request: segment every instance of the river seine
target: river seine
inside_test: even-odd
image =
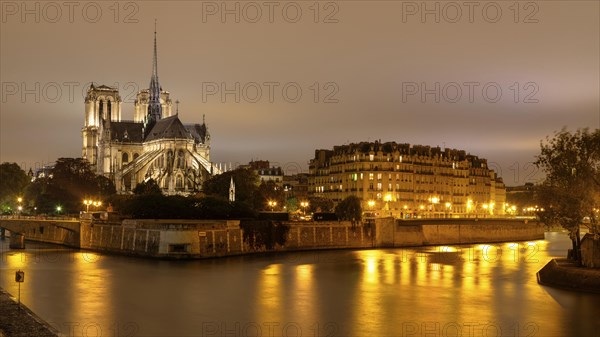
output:
[[[189,261],[165,261],[100,254],[51,245],[28,242],[26,250],[18,251],[8,249],[8,239],[0,241],[0,286],[16,298],[18,291],[15,274],[18,269],[25,271],[25,281],[21,287],[21,301],[66,336],[122,337],[149,336],[415,336],[421,337],[454,336],[600,336],[600,295],[567,291],[541,286],[536,282],[536,272],[553,257],[565,257],[570,243],[565,233],[548,232],[544,241],[496,243],[456,246],[438,246],[398,249],[313,251]]]

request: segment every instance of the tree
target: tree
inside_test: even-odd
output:
[[[254,205],[255,210],[271,210],[271,207],[268,205],[269,201],[273,201],[277,203],[277,206],[273,209],[282,209],[286,205],[285,200],[285,196],[283,191],[281,187],[277,185],[274,181],[265,181],[260,184],[255,194]]]
[[[34,200],[35,204],[38,208],[38,211],[48,213],[53,212],[56,205],[61,205],[63,212],[68,213],[77,213],[82,207],[82,200],[89,198],[95,198],[104,200],[116,192],[113,182],[108,178],[94,173],[88,161],[82,158],[59,158],[50,173],[49,177],[37,179],[30,185],[26,192],[29,199]]]
[[[313,213],[324,212],[330,212],[334,209],[334,205],[332,200],[327,198],[319,197],[309,197],[309,212]]]
[[[258,177],[252,169],[244,168],[240,168],[211,177],[203,183],[203,190],[206,195],[224,198],[224,199],[228,200],[231,179],[232,177],[235,185],[235,195],[236,201],[247,204],[249,206],[253,206],[255,202],[255,198],[258,184]]]
[[[133,193],[137,195],[158,195],[162,194],[162,191],[154,179],[150,179],[148,180],[143,182],[136,185],[137,186],[133,189]]]
[[[12,207],[16,206],[17,198],[23,196],[25,189],[30,181],[30,177],[15,163],[3,162],[5,163],[0,164],[0,203],[8,207]]]
[[[351,221],[353,227],[354,225],[361,220],[362,212],[361,199],[356,196],[351,195],[342,200],[335,208],[335,212],[338,219],[342,220]]]
[[[569,236],[572,242],[572,256],[575,261],[581,263],[580,242],[580,226],[583,222],[584,218],[589,217],[594,225],[598,222],[596,211],[600,206],[600,129],[590,133],[588,129],[580,129],[572,134],[564,129],[555,134],[552,139],[546,138],[546,142],[541,142],[541,152],[535,163],[538,167],[543,169],[546,174],[544,181],[538,186],[536,198],[543,211],[539,214],[542,221],[548,225],[559,224],[569,231]]]

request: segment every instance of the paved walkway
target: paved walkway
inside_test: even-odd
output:
[[[18,305],[3,289],[0,289],[0,337],[55,337],[59,336],[57,331],[56,331],[48,324],[42,320],[30,310],[22,304],[20,309]]]

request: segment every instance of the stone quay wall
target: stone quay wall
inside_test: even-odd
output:
[[[202,258],[282,251],[354,248],[359,249],[432,245],[444,245],[535,240],[544,238],[544,225],[534,219],[433,219],[399,220],[391,218],[378,218],[371,222],[353,225],[349,222],[340,221],[314,222],[281,222],[276,225],[263,221],[215,220],[125,220],[117,222],[101,221],[89,218],[76,221],[59,222],[35,220],[2,222],[3,228],[11,229],[27,240],[62,244],[72,247],[120,254],[170,258]]]
[[[432,245],[459,244],[485,243],[490,242],[522,241],[544,239],[544,225],[539,221],[532,219],[429,219],[407,220],[397,220],[386,218],[377,222],[377,231],[376,235],[378,246],[383,247],[398,247]]]
[[[305,250],[339,248],[376,248],[373,238],[374,226],[353,226],[348,222],[283,222],[282,225],[288,228],[283,245],[276,244],[268,251],[265,246],[256,245],[258,233],[245,236],[238,220],[127,220],[120,224],[81,223],[81,248],[127,254],[154,257],[183,258],[204,258],[259,253],[271,251]]]
[[[245,234],[238,220],[127,220],[120,224],[107,224],[82,222],[80,248],[140,256],[174,258],[202,258],[261,253],[269,251],[288,251],[353,248],[358,249],[434,245],[536,240],[544,238],[544,227],[539,221],[514,219],[429,219],[405,221],[391,218],[381,218],[370,224],[359,224],[354,226],[349,222],[281,222],[282,226],[286,227],[284,244],[274,244],[270,250],[258,244],[260,233]]]

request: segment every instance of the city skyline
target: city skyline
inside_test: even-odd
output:
[[[577,7],[561,1],[521,3],[518,9],[503,1],[474,7],[472,18],[465,6],[452,7],[432,1],[429,10],[439,4],[439,16],[420,13],[428,9],[415,2],[390,2],[376,3],[339,1],[318,3],[289,2],[271,9],[265,2],[251,8],[245,3],[202,2],[178,2],[176,7],[165,2],[108,4],[90,2],[73,8],[57,3],[34,3],[26,15],[20,3],[3,2],[2,13],[0,72],[2,76],[0,159],[29,167],[54,161],[57,157],[79,157],[84,94],[91,82],[117,86],[123,97],[123,119],[133,119],[133,99],[138,91],[148,87],[154,23],[157,18],[160,84],[179,104],[181,118],[198,124],[204,115],[211,130],[213,162],[246,163],[253,159],[266,159],[283,167],[296,166],[305,171],[315,150],[355,142],[378,140],[462,149],[486,159],[508,186],[534,181],[542,176],[532,165],[541,140],[566,126],[571,130],[584,127],[597,128],[600,123],[598,2],[581,2]],[[220,93],[239,86],[238,95]],[[438,88],[438,95],[421,93]],[[495,18],[492,14],[498,7],[503,13]],[[457,10],[463,11],[460,18],[451,15]],[[303,94],[293,96],[299,87]],[[299,8],[301,16],[292,15]],[[95,9],[102,13],[94,18]]]

